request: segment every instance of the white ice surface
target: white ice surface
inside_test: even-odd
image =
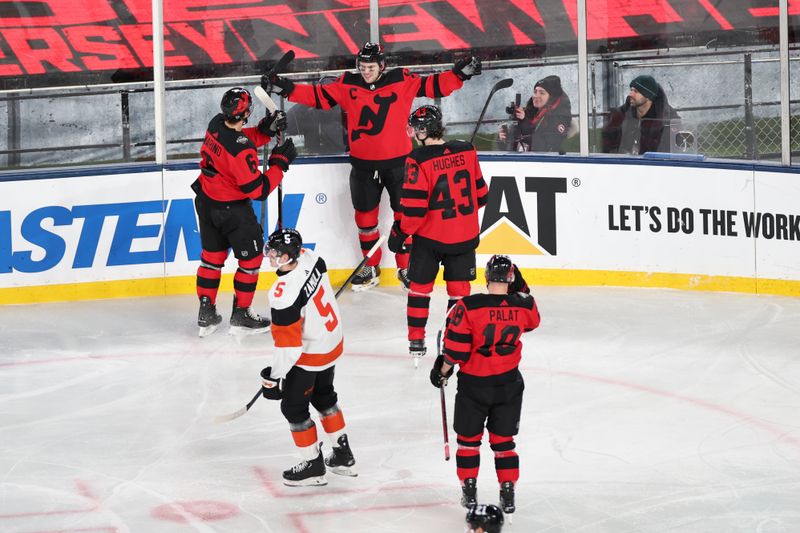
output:
[[[7,533],[82,532],[461,532],[464,525],[454,461],[444,462],[439,394],[429,383],[430,353],[414,371],[405,341],[405,294],[398,288],[381,288],[340,298],[346,335],[346,353],[337,366],[336,385],[361,476],[347,479],[329,473],[326,487],[291,488],[281,485],[281,471],[299,461],[278,404],[261,398],[245,416],[225,424],[213,424],[213,417],[240,409],[259,388],[259,370],[268,364],[273,347],[269,335],[249,338],[239,345],[226,333],[231,294],[219,295],[224,328],[204,340],[196,336],[197,298],[189,296],[0,307],[0,531]],[[800,299],[660,290],[597,288],[541,288],[534,290],[542,315],[542,328],[524,336],[523,371],[526,387],[518,446],[522,467],[514,522],[506,532],[799,532],[800,520]],[[478,500],[497,503],[497,484],[488,444],[484,441]],[[429,327],[429,349],[444,311],[445,296],[437,287]],[[447,387],[450,423],[455,386]],[[265,296],[257,295],[256,310],[266,312]]]

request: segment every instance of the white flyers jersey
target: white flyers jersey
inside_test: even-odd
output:
[[[271,375],[276,378],[284,377],[294,364],[309,371],[319,371],[333,366],[343,350],[343,332],[340,320],[340,313],[328,275],[325,261],[310,249],[301,249],[296,268],[286,273],[278,272],[278,278],[268,293],[271,305],[272,333],[276,349],[276,355]]]

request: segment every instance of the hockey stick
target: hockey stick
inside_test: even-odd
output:
[[[261,395],[261,387],[256,394],[246,406],[232,413],[226,415],[222,415],[215,417],[214,422],[219,423],[226,422],[237,418],[245,414],[252,406]]]
[[[254,89],[254,94],[268,110],[270,114],[274,113],[278,109],[275,103],[266,91],[259,85]],[[288,50],[270,70],[268,74],[277,74],[284,70],[289,63],[294,59],[295,55],[294,50]],[[278,185],[278,229],[283,229],[283,190],[281,181]],[[283,133],[278,131],[277,144],[279,145],[283,143]],[[265,204],[262,204],[262,227],[264,226],[265,220]],[[265,168],[267,157],[265,148]]]
[[[442,420],[444,443],[444,447],[445,461],[450,461],[449,433],[447,422],[447,416],[445,398],[445,390],[444,385],[440,389],[441,411]],[[442,356],[442,351],[441,344],[443,329],[437,333],[437,356]]]
[[[356,267],[338,290],[335,295],[335,297],[338,297],[352,280],[363,266],[374,254],[378,250],[382,244],[388,237],[388,235],[382,235],[360,262]]]
[[[513,78],[507,78],[499,81],[494,85],[489,94],[477,121],[474,130],[470,139],[470,143],[472,144],[483,119],[491,99],[497,91],[507,88],[513,85]]]

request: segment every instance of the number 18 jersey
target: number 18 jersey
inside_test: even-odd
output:
[[[514,379],[521,357],[521,334],[539,327],[540,315],[534,299],[531,295],[518,292],[506,295],[484,294],[475,294],[462,298],[451,311],[450,320],[445,333],[443,354],[447,363],[460,365],[459,384],[465,375],[498,384]]]
[[[343,350],[343,336],[339,310],[327,272],[325,261],[310,249],[302,249],[295,268],[285,273],[278,271],[278,278],[270,290],[269,294],[271,309],[272,326],[271,330],[276,350],[272,373],[273,378],[284,377],[294,364],[309,371],[320,371],[333,366]]]
[[[464,253],[477,247],[480,233],[478,209],[486,204],[488,192],[478,161],[477,153],[471,143],[457,139],[441,144],[418,147],[406,158],[405,176],[401,197],[402,214],[401,232],[414,236],[414,242],[425,241],[429,247],[447,253]]]

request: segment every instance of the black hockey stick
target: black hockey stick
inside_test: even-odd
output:
[[[375,244],[363,258],[357,266],[352,272],[335,294],[335,297],[339,298],[338,297],[352,280],[363,266],[374,254],[380,247],[383,242],[387,239],[388,235],[382,235],[379,239]]]
[[[272,68],[268,71],[268,75],[277,74],[283,71],[290,62],[294,59],[295,55],[294,50],[289,50],[284,54]],[[269,113],[273,113],[278,109],[275,103],[266,91],[260,85],[254,91],[255,96],[265,105]],[[283,190],[281,181],[278,185],[278,228],[283,229]],[[266,199],[261,211],[262,229],[265,223]],[[283,143],[283,133],[278,131],[277,144],[279,145]],[[267,156],[265,147],[264,165],[266,170],[266,166]]]
[[[491,99],[497,91],[507,88],[513,85],[513,78],[507,78],[499,81],[494,85],[489,94],[477,121],[474,130],[470,139],[470,143],[473,143],[476,135],[481,124]]]
[[[441,411],[443,431],[445,461],[450,461],[449,433],[447,422],[447,416],[445,398],[445,387],[446,381],[440,388]],[[440,329],[437,334],[437,356],[441,356],[442,354],[441,342],[444,329]]]
[[[218,416],[214,419],[216,423],[220,423],[229,421],[239,417],[245,414],[252,406],[261,395],[261,387],[256,394],[246,406],[234,412],[227,415],[222,415]]]

